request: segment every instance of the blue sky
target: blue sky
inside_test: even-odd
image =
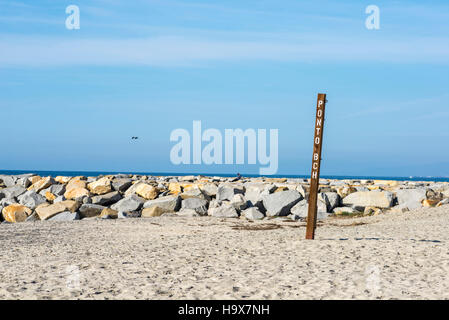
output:
[[[192,130],[192,120],[201,120],[204,129],[249,128],[279,129],[279,174],[310,174],[314,118],[317,92],[328,94],[321,174],[327,175],[449,176],[449,3],[445,1],[239,1],[127,1],[123,0],[19,1],[0,0],[0,114],[2,138],[0,169],[231,173],[257,173],[260,165],[173,165],[170,161],[170,132],[178,127]],[[80,8],[80,30],[67,30],[65,8],[72,3]],[[380,30],[367,30],[365,8],[372,3],[380,8]],[[131,141],[130,136],[139,136],[139,141]]]

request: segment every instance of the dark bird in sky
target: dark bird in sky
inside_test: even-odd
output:
[[[135,140],[140,139],[138,137],[134,136],[130,139]]]

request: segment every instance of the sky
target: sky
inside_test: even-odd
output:
[[[261,164],[189,164],[174,165],[170,160],[170,151],[176,143],[170,141],[170,132],[181,127],[192,133],[193,120],[201,121],[203,129],[214,128],[224,133],[225,129],[278,129],[278,175],[310,175],[317,93],[327,93],[327,99],[321,171],[322,175],[389,176],[449,176],[449,3],[445,1],[392,1],[328,0],[294,1],[248,0],[244,1],[98,0],[46,0],[20,1],[0,0],[0,113],[1,133],[0,170],[24,170],[215,173],[257,174]],[[80,9],[80,29],[66,29],[66,8],[74,4]],[[380,29],[368,29],[364,23],[370,15],[365,10],[370,4],[379,7]]]

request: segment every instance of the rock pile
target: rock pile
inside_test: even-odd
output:
[[[301,220],[307,217],[309,184],[308,179],[266,178],[244,178],[240,179],[220,177],[188,176],[151,176],[123,174],[93,177],[42,177],[32,174],[21,175],[0,175],[0,220],[9,223],[40,220],[69,221],[83,219],[111,219],[137,217],[147,218],[164,215],[195,216],[210,216],[224,218],[241,218],[253,220],[286,217],[295,220]],[[412,210],[424,206],[440,206],[449,203],[449,183],[445,182],[386,181],[382,180],[334,180],[320,179],[318,206],[318,218],[323,219],[335,215],[375,215],[389,210],[403,211]]]

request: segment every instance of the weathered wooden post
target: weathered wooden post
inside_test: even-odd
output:
[[[313,153],[311,174],[310,189],[308,205],[308,214],[306,232],[306,239],[314,239],[316,226],[317,212],[317,203],[320,172],[320,168],[322,144],[326,98],[326,94],[318,93],[317,106],[315,128],[313,148]]]

